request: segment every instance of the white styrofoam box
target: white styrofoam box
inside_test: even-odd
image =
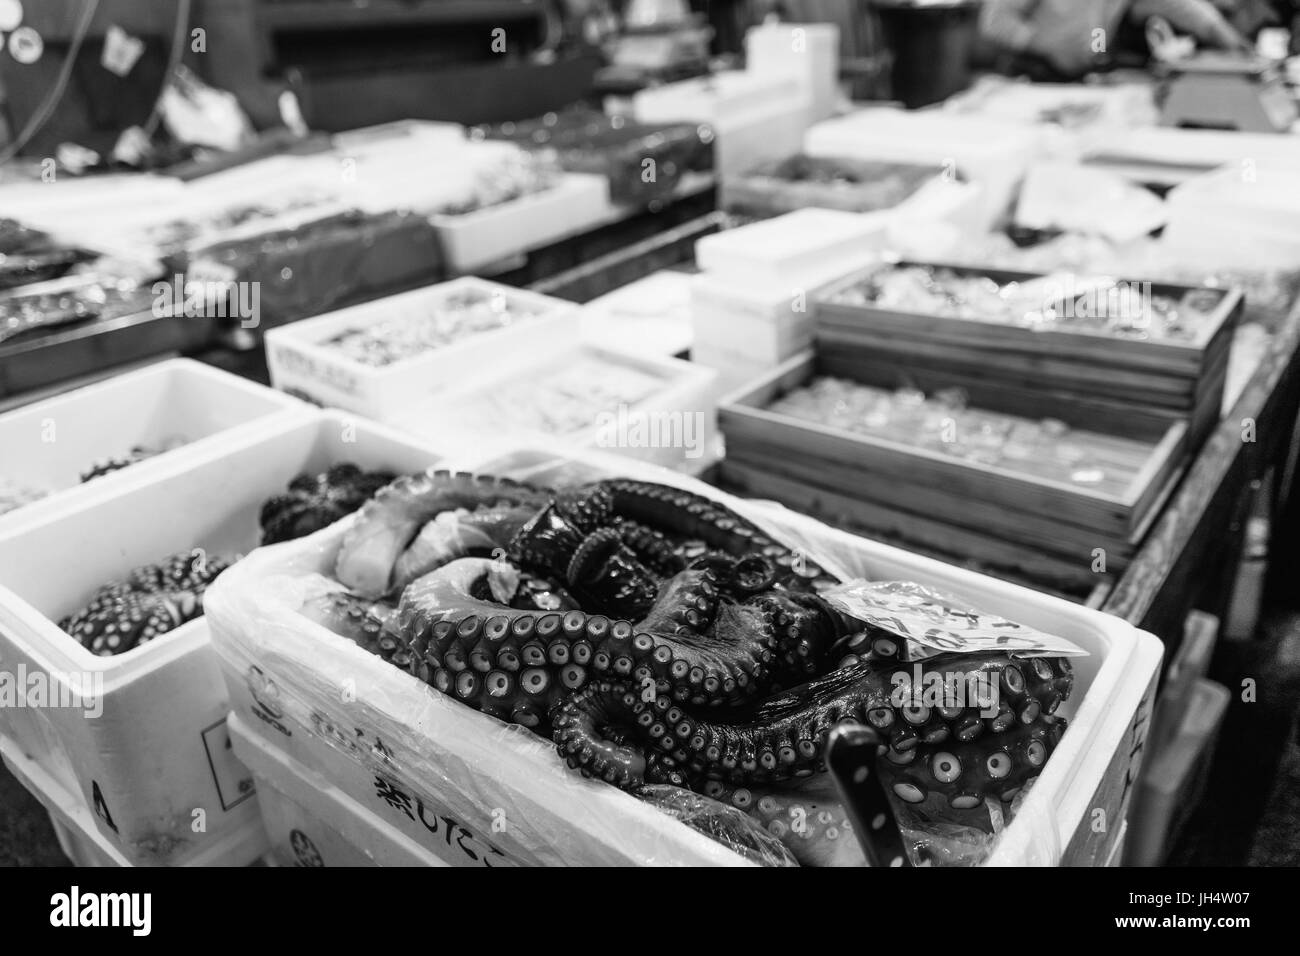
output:
[[[1123,135],[1093,146],[1087,158],[1102,156],[1109,162],[1124,162],[1135,164],[1165,165],[1179,168],[1200,167],[1205,170],[1227,165],[1239,170],[1266,164],[1278,164],[1295,169],[1300,162],[1300,141],[1295,136],[1206,129],[1187,129],[1156,126],[1127,129]]]
[[[509,861],[539,864],[739,864],[741,857],[615,788],[572,774],[547,740],[469,709],[297,613],[301,600],[332,570],[342,538],[354,519],[345,519],[309,539],[259,551],[218,579],[207,599],[209,621],[237,717],[267,736],[273,745],[369,808],[388,804],[386,820],[400,825],[411,808],[436,807],[474,838],[491,842]],[[971,605],[1064,637],[1090,654],[1075,660],[1075,692],[1061,710],[1071,724],[1013,822],[1001,833],[990,862],[1021,865],[1106,860],[1126,810],[1126,780],[1137,773],[1161,649],[1160,641],[1120,620],[1057,598],[838,531],[774,505],[742,501],[678,474],[607,455],[520,448],[503,459],[458,460],[458,468],[553,484],[560,473],[576,481],[617,474],[655,480],[712,497],[769,529],[772,534],[846,574],[927,584]],[[1111,824],[1101,833],[1092,824],[1099,806]],[[347,698],[337,692],[346,680],[356,692]]]
[[[123,243],[111,235],[110,225],[115,222],[121,228],[143,217],[152,218],[181,201],[187,185],[174,177],[149,174],[129,173],[76,177],[57,177],[53,183],[41,180],[17,181],[0,187],[0,214],[45,231],[63,242],[114,252],[122,251]],[[96,243],[105,238],[109,240],[107,248]]]
[[[810,346],[813,337],[812,306],[813,289],[803,292],[772,282],[743,282],[702,273],[691,278],[691,302],[694,337],[693,356],[708,355],[721,350],[770,367]]]
[[[0,416],[0,448],[4,448],[3,477],[21,486],[50,491],[49,495],[0,516],[0,528],[26,523],[61,508],[76,498],[100,494],[151,473],[154,469],[210,449],[242,431],[273,426],[284,417],[311,415],[311,408],[298,400],[186,358],[161,362],[10,411]],[[177,438],[187,444],[82,484],[80,476],[99,461],[128,454],[134,446],[158,447]]]
[[[964,179],[983,185],[983,226],[987,232],[1005,216],[1018,185],[1030,163],[1045,156],[1050,144],[1049,132],[1042,126],[938,111],[908,111],[886,108],[869,108],[813,125],[804,137],[803,150],[813,156],[839,156],[940,165]]]
[[[691,314],[691,274],[682,271],[661,270],[590,301],[581,309],[581,328],[583,340],[596,346],[653,355],[674,356],[689,351],[692,339]]]
[[[890,222],[889,212],[858,213],[808,208],[708,235],[695,242],[696,263],[703,272],[741,282],[778,283],[787,286],[787,296],[796,288],[811,289],[825,284],[868,264],[884,246]]]
[[[229,706],[204,619],[195,620],[147,644],[113,657],[97,657],[60,629],[57,622],[81,606],[99,586],[124,578],[134,568],[194,548],[211,555],[246,552],[258,546],[260,506],[302,472],[317,473],[334,463],[349,460],[364,468],[414,473],[438,461],[436,451],[385,428],[337,414],[315,414],[247,435],[119,484],[110,494],[72,500],[40,521],[0,533],[0,669],[7,674],[42,674],[53,689],[103,685],[94,702],[78,707],[0,707],[0,729],[95,815],[100,833],[136,864],[182,862],[258,817],[245,771],[228,755],[224,719]],[[193,831],[196,810],[204,810],[206,833]],[[87,720],[86,710],[103,712]]]
[[[1148,80],[1101,85],[1087,85],[1076,83],[1043,83],[992,75],[980,76],[972,86],[945,101],[942,109],[960,113],[975,113],[995,118],[1023,122],[1043,122],[1052,117],[1067,125],[1090,125],[1094,123],[1110,127],[1153,127],[1159,122],[1159,111],[1154,102],[1155,85]]]
[[[769,373],[773,365],[765,359],[757,359],[741,352],[710,342],[697,342],[692,346],[691,361],[718,372],[716,398],[721,402],[722,397]]]
[[[974,237],[986,235],[984,189],[979,184],[953,180],[937,179],[928,183],[889,212],[888,247],[899,255],[930,259],[942,258],[944,248],[957,249]]]
[[[361,805],[323,777],[287,756],[235,715],[230,715],[229,732],[236,756],[247,766],[256,780],[261,817],[274,856],[280,865],[310,867],[373,866],[449,866],[438,854],[449,848],[438,829],[446,830],[447,823],[429,815],[434,829],[418,823],[419,833],[410,836],[375,812],[392,811],[391,805],[382,801],[374,808]],[[452,845],[456,851],[464,853],[458,843]]]
[[[277,388],[301,393],[321,403],[383,420],[402,415],[436,393],[474,379],[503,360],[549,347],[555,341],[576,341],[580,333],[576,307],[572,303],[472,277],[462,278],[375,300],[269,330],[265,342],[272,384]],[[499,297],[505,306],[531,310],[536,314],[506,327],[468,336],[459,341],[380,367],[364,365],[321,343],[339,334],[379,320],[409,319],[418,322],[447,299],[467,292]]]
[[[1226,687],[1202,678],[1195,682],[1184,722],[1176,735],[1151,756],[1139,780],[1125,864],[1136,866],[1161,866],[1167,856],[1172,838],[1195,808],[1203,792],[1220,727],[1225,717],[1231,695]]]
[[[745,35],[747,71],[763,75],[794,75],[810,92],[812,101],[811,120],[815,122],[829,117],[834,113],[838,98],[840,36],[838,26],[831,23],[806,23],[774,22],[752,27]]]
[[[94,816],[79,797],[68,792],[35,760],[24,754],[16,744],[0,735],[0,764],[7,768],[19,783],[36,797],[48,814],[61,850],[76,867],[130,867],[136,865],[101,833]],[[260,821],[254,817],[244,825],[233,829],[221,838],[208,844],[198,853],[185,859],[182,865],[194,867],[225,866],[243,866],[257,861],[265,851],[266,837]]]
[[[554,187],[461,215],[436,214],[429,217],[440,236],[445,256],[450,267],[458,272],[467,273],[500,263],[523,253],[587,229],[608,217],[612,211],[607,178],[598,175],[565,172]]]
[[[478,376],[474,383],[420,403],[390,423],[403,431],[470,449],[482,443],[483,434],[514,444],[536,442],[583,448],[601,448],[671,468],[686,468],[717,460],[717,373],[692,361],[556,341],[551,346],[519,353]],[[619,406],[591,407],[591,418],[579,429],[560,435],[523,425],[512,402],[526,402],[530,393],[518,383],[537,381],[582,362],[595,362],[610,373],[621,369],[658,380],[656,390],[637,401]]]
[[[640,90],[632,97],[631,112],[636,121],[647,123],[693,122],[707,124],[714,130],[714,167],[720,177],[738,175],[764,160],[784,158],[799,151],[800,142],[811,120],[811,93],[793,75],[765,75],[744,71],[722,71],[713,74]]]
[[[767,76],[748,71],[724,70],[708,75],[645,88],[636,94],[633,100],[635,120],[650,123],[690,121],[715,124],[728,122],[729,117],[761,109],[773,101],[795,97],[799,95],[799,82],[792,76]]]
[[[1250,160],[1229,164],[1176,186],[1167,196],[1168,224],[1161,238],[1162,244],[1180,259],[1212,260],[1216,268],[1290,269],[1300,257],[1300,151],[1293,162],[1285,163]]]

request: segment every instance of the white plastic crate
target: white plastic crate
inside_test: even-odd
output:
[[[80,867],[130,867],[136,865],[101,833],[95,817],[78,796],[68,792],[33,759],[26,755],[12,741],[0,736],[0,762],[41,804],[47,812],[61,850],[73,865]],[[266,846],[266,839],[260,819],[254,816],[241,826],[232,828],[220,838],[208,843],[196,854],[186,858],[182,865],[196,867],[249,865],[261,858]]]
[[[832,23],[807,23],[776,22],[760,24],[747,31],[745,39],[747,71],[760,75],[793,75],[811,94],[811,121],[826,119],[834,113],[839,97],[840,35],[838,26]]]
[[[706,236],[696,242],[696,261],[701,271],[716,277],[743,282],[779,283],[787,286],[786,295],[793,296],[798,290],[815,288],[864,266],[884,248],[891,219],[888,213],[855,213],[836,210],[805,209]]]
[[[714,134],[714,169],[720,177],[738,175],[764,160],[783,158],[798,152],[805,131],[811,121],[812,99],[810,91],[795,77],[787,75],[764,75],[743,71],[725,71],[641,90],[632,97],[631,113],[638,122],[649,123],[693,122],[710,125]]]
[[[28,522],[57,511],[80,498],[99,495],[191,457],[247,431],[276,426],[286,418],[312,415],[311,408],[292,398],[191,360],[167,360],[0,415],[0,448],[4,449],[0,477],[22,486],[51,491],[48,496],[0,515],[0,529]],[[172,438],[185,441],[182,446],[82,484],[80,476],[100,460],[126,455],[135,446],[159,447]]]
[[[575,304],[472,277],[466,277],[361,304],[267,331],[264,343],[272,382],[276,388],[300,394],[314,401],[384,421],[402,417],[435,394],[477,380],[483,372],[514,356],[550,348],[554,342],[577,342],[580,332]],[[383,366],[365,365],[322,343],[341,333],[383,320],[419,321],[452,296],[475,292],[502,303],[505,308],[531,309],[534,314],[509,326],[466,336],[460,340]]]
[[[439,234],[445,257],[452,271],[470,273],[505,262],[523,253],[588,229],[611,214],[608,180],[602,176],[579,173],[564,173],[554,187],[461,215],[431,215],[430,220]]]
[[[695,362],[586,345],[567,346],[558,342],[548,349],[509,356],[471,385],[412,407],[407,415],[392,421],[396,428],[458,448],[481,449],[486,434],[499,444],[552,443],[566,447],[600,449],[671,468],[690,470],[717,460],[717,373]],[[629,404],[592,407],[590,417],[581,427],[559,434],[532,427],[515,406],[532,393],[519,384],[538,380],[581,362],[597,362],[608,375],[616,370],[658,380],[652,392]],[[512,398],[515,387],[521,392]]]
[[[124,858],[141,865],[183,863],[258,817],[246,771],[230,757],[224,734],[229,705],[204,618],[197,619],[149,643],[113,657],[96,657],[58,627],[57,621],[82,606],[99,586],[124,578],[133,568],[197,547],[211,555],[252,551],[261,539],[258,518],[264,500],[283,491],[297,473],[318,473],[335,462],[352,461],[364,468],[411,472],[428,468],[439,456],[427,447],[384,428],[336,414],[313,413],[256,434],[237,435],[209,450],[120,483],[109,495],[78,498],[40,520],[0,534],[0,667],[11,675],[45,673],[52,688],[76,687],[75,680],[102,681],[101,714],[88,718],[95,707],[0,707],[0,730],[94,817],[100,833]],[[194,831],[201,818],[207,831]]]
[[[446,847],[439,834],[424,827],[424,840],[413,839],[338,789],[328,780],[291,759],[233,714],[228,725],[235,754],[249,769],[256,781],[262,820],[275,861],[281,865],[307,867],[376,866],[443,866],[450,865],[421,843],[445,852]],[[445,830],[445,821],[434,821]]]
[[[653,355],[673,356],[689,351],[692,337],[690,296],[691,274],[669,269],[653,273],[588,302],[581,309],[582,340],[596,346]]]
[[[708,341],[694,343],[691,352],[691,360],[718,373],[716,397],[720,403],[729,394],[770,373],[773,366],[766,358],[756,358],[751,354],[733,349],[729,344],[719,344]]]
[[[400,822],[409,807],[435,805],[469,832],[489,840],[511,861],[535,864],[738,864],[743,858],[625,793],[567,771],[550,742],[471,710],[297,613],[305,576],[330,571],[350,519],[309,539],[257,553],[220,579],[209,594],[208,613],[236,716],[265,733],[275,746],[368,807],[388,806],[389,822]],[[836,531],[775,506],[737,500],[680,475],[603,455],[556,456],[543,450],[521,450],[505,459],[455,463],[473,470],[544,482],[618,474],[646,477],[709,494],[766,526],[793,544],[867,577],[912,580],[1073,641],[1091,654],[1075,661],[1075,693],[1062,711],[1072,724],[994,852],[993,863],[1100,865],[1106,861],[1127,810],[1126,778],[1137,772],[1161,648],[1157,639],[1119,620],[1071,603]],[[344,701],[335,690],[348,680],[356,695]],[[1098,830],[1096,809],[1110,823]]]

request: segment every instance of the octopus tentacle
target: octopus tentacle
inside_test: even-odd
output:
[[[543,507],[550,499],[552,493],[511,480],[438,470],[419,475],[400,478],[380,491],[358,511],[357,519],[344,536],[335,567],[336,578],[355,593],[364,597],[376,598],[388,592],[393,586],[393,572],[399,557],[425,524],[443,512],[495,506]]]
[[[413,583],[403,592],[397,626],[427,668],[425,676],[438,687],[465,669],[490,670],[495,662],[509,671],[528,666],[551,669],[568,692],[579,690],[593,674],[630,681],[697,706],[737,703],[768,687],[780,654],[788,653],[773,621],[782,620],[772,599],[758,598],[748,603],[722,602],[709,571],[683,572],[668,585],[645,620],[637,623],[579,611],[538,615],[520,611],[475,597],[475,585],[490,568],[490,562],[463,558]],[[813,618],[807,617],[800,626],[813,628]],[[449,672],[439,679],[437,670]]]
[[[601,714],[601,726],[621,728],[639,737],[647,749],[659,752],[691,781],[714,779],[736,784],[794,779],[824,769],[824,746],[827,733],[840,719],[867,721],[891,740],[886,755],[894,766],[904,767],[935,752],[929,749],[945,743],[976,707],[930,707],[900,695],[888,668],[875,663],[861,663],[838,671],[759,704],[743,721],[700,720],[663,694],[651,701],[629,693],[625,685],[600,680],[560,705],[552,721],[560,755],[603,776],[602,751],[587,735],[593,723],[580,716],[594,708]],[[965,680],[973,676],[994,680],[1002,699],[995,717],[988,718],[988,740],[975,744],[978,735],[957,738],[946,752],[971,747],[992,752],[1011,728],[1054,726],[1060,722],[1048,715],[1070,692],[1069,671],[1062,659],[1020,659],[988,653],[974,658],[927,660],[929,673],[947,667]],[[955,778],[930,782],[932,789],[959,794]]]
[[[817,583],[832,583],[831,577],[817,564],[774,540],[762,529],[719,503],[693,492],[649,482],[626,479],[613,479],[600,483],[601,490],[608,495],[610,510],[621,518],[669,530],[679,535],[700,540],[711,550],[729,555],[759,553],[772,560],[791,581],[807,586]]]
[[[395,475],[386,471],[364,472],[355,464],[344,462],[335,465],[320,475],[300,474],[292,480],[286,493],[267,500],[261,509],[259,520],[262,531],[262,544],[267,545],[295,539],[311,534],[354,512],[383,487],[394,480]]]

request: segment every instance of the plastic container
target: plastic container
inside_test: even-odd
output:
[[[913,109],[937,103],[966,88],[971,82],[971,56],[976,36],[980,3],[970,0],[869,0],[869,5],[879,17],[884,34],[884,43],[892,55],[892,98]]]
[[[0,529],[27,522],[59,510],[88,495],[93,496],[154,474],[158,469],[209,451],[217,444],[253,429],[275,427],[287,417],[311,415],[310,408],[292,398],[191,360],[173,358],[0,415],[0,448],[4,448],[0,477],[25,487],[49,491],[48,496],[0,515]],[[125,456],[136,446],[158,448],[177,439],[184,445],[82,484],[80,476],[105,459]]]
[[[1185,718],[1177,734],[1163,747],[1151,755],[1141,775],[1136,795],[1125,865],[1150,867],[1162,865],[1177,834],[1201,799],[1209,775],[1216,741],[1232,695],[1227,688],[1212,681],[1199,678],[1193,687]]]
[[[269,370],[274,387],[303,395],[315,402],[383,420],[398,418],[440,391],[478,379],[483,369],[495,367],[501,358],[550,348],[554,342],[577,341],[580,334],[576,307],[572,303],[475,278],[466,277],[354,306],[268,331],[265,337]],[[323,343],[340,333],[383,320],[420,320],[451,297],[475,292],[507,309],[529,309],[533,314],[508,326],[466,336],[459,340],[380,367],[364,364]]]
[[[832,23],[808,23],[774,22],[752,27],[745,36],[746,67],[749,71],[761,75],[787,75],[796,77],[811,95],[811,121],[826,119],[834,112],[839,94],[840,38],[839,27]]]
[[[501,263],[530,250],[586,230],[610,214],[609,183],[603,176],[565,172],[555,187],[461,215],[432,214],[430,220],[439,233],[448,266],[455,272],[470,273]]]
[[[238,719],[261,730],[281,750],[367,807],[379,800],[439,806],[472,834],[492,834],[494,845],[511,861],[534,864],[739,864],[744,858],[623,792],[568,772],[550,742],[475,712],[303,617],[296,611],[309,575],[330,571],[350,518],[308,539],[260,551],[221,577],[208,594],[208,618]],[[1074,604],[827,528],[775,506],[739,501],[680,475],[603,455],[556,456],[546,451],[522,449],[504,459],[453,463],[471,470],[548,483],[614,474],[646,477],[707,494],[766,525],[779,537],[854,574],[929,584],[975,605],[1057,634],[1083,647],[1091,656],[1077,659],[1075,693],[1063,712],[1072,723],[1016,818],[1002,834],[992,861],[1015,864],[1104,864],[1127,808],[1126,777],[1137,772],[1161,648],[1158,640],[1117,619]],[[1099,807],[1114,824],[1102,833],[1090,825]],[[346,680],[356,691],[345,700],[336,691]]]
[[[670,269],[658,271],[589,301],[582,307],[581,322],[583,340],[593,345],[650,355],[677,356],[689,351],[692,342],[690,292],[692,276],[685,272]]]
[[[130,867],[136,865],[101,833],[95,817],[78,796],[69,793],[34,760],[23,754],[14,742],[0,736],[0,762],[42,805],[48,813],[60,849],[73,865],[80,867]],[[185,859],[181,865],[198,867],[247,865],[256,862],[264,853],[266,837],[260,820],[255,816],[243,825],[232,829],[207,845],[200,852]]]
[[[813,331],[811,296],[800,296],[789,288],[775,283],[742,283],[717,278],[705,272],[692,278],[692,316],[694,328],[693,356],[700,362],[702,357],[719,351],[769,369],[812,345]]]
[[[723,71],[714,74],[641,90],[632,99],[631,113],[637,121],[648,123],[689,121],[711,125],[714,133],[715,171],[723,178],[739,174],[752,165],[766,159],[779,159],[797,152],[801,139],[811,120],[812,99],[810,94],[798,78],[788,75],[765,75],[741,71]]]
[[[210,555],[249,552],[260,542],[258,519],[262,503],[302,472],[316,473],[339,461],[403,472],[423,470],[438,460],[437,452],[379,426],[334,414],[313,413],[256,434],[238,435],[206,451],[125,480],[100,495],[78,497],[36,522],[0,533],[0,665],[11,674],[39,675],[73,707],[0,707],[0,731],[92,815],[99,834],[131,863],[174,865],[198,856],[258,818],[247,774],[226,748],[225,717],[230,708],[204,618],[197,619],[147,644],[113,657],[96,657],[61,630],[56,622],[81,606],[99,586],[126,576],[134,568],[193,548]],[[97,691],[93,699],[70,698],[67,692],[78,685]]]
[[[227,723],[235,753],[256,779],[261,816],[274,860],[281,865],[306,867],[373,866],[444,866],[448,863],[420,843],[424,842],[446,852],[437,834],[424,827],[424,840],[419,842],[333,786],[327,779],[315,774],[278,750],[233,714]],[[433,817],[434,823],[444,830],[447,824]]]
[[[890,220],[885,213],[860,214],[835,210],[805,209],[703,237],[696,244],[696,261],[700,270],[713,276],[743,283],[755,281],[787,285],[786,296],[792,296],[800,289],[810,290],[863,266],[883,248]]]
[[[507,444],[533,443],[605,450],[672,469],[696,470],[718,459],[717,400],[716,372],[700,364],[672,358],[585,345],[567,346],[557,342],[552,348],[505,355],[500,362],[471,385],[416,405],[404,416],[391,420],[395,428],[458,448],[481,448],[484,434]],[[574,407],[587,413],[578,427],[556,432],[546,431],[539,420],[529,420],[527,409],[554,416],[562,413],[557,402],[527,383],[544,383],[550,375],[560,377],[570,392],[582,389],[582,397]],[[623,369],[623,382],[643,380],[652,391],[629,402],[600,401],[601,379]],[[597,377],[565,378],[566,370],[581,366],[593,362],[601,369]]]

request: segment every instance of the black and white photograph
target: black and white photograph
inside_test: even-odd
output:
[[[871,898],[1030,901],[1060,933],[1083,896],[1092,925],[1113,939],[1159,928],[1239,940],[1278,899],[1246,882],[1300,861],[1300,0],[0,0],[0,869],[36,895],[14,924],[197,941],[202,930],[162,928],[205,907],[190,894],[326,894],[291,868],[333,868],[330,895],[377,891],[362,868],[963,868],[966,891],[937,874],[863,874]]]

